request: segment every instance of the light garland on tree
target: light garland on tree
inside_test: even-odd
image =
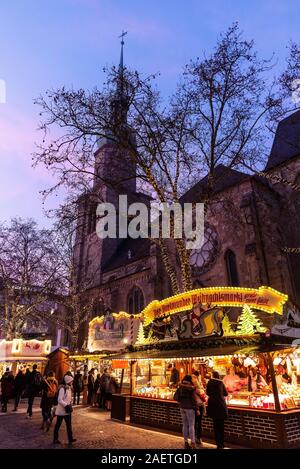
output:
[[[237,335],[251,335],[260,332],[265,332],[266,328],[262,325],[260,320],[259,320],[251,309],[248,305],[244,305],[242,312],[239,318],[238,323],[236,334]]]

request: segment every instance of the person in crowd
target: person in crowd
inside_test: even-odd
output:
[[[69,445],[77,440],[73,438],[72,423],[72,404],[72,393],[71,388],[73,381],[73,377],[67,374],[66,374],[64,378],[64,384],[59,387],[57,402],[58,401],[55,412],[55,414],[57,417],[56,426],[55,424],[53,439],[53,444],[60,444],[59,437],[59,430],[61,426],[63,419],[66,424]]]
[[[213,371],[212,376],[207,385],[206,392],[208,399],[207,413],[209,417],[213,419],[214,432],[216,444],[218,449],[224,449],[224,422],[228,416],[227,404],[226,406],[225,398],[228,394],[226,388],[217,371]]]
[[[196,403],[195,414],[195,429],[196,443],[201,446],[203,445],[202,438],[202,420],[205,413],[205,404],[206,400],[205,391],[201,379],[197,370],[195,370],[192,375],[192,382],[195,387],[194,398]]]
[[[106,402],[106,408],[109,412],[111,410],[112,406],[112,394],[114,394],[118,392],[119,390],[119,384],[117,383],[115,375],[111,374],[106,386],[105,396]]]
[[[267,383],[263,377],[260,373],[257,367],[249,367],[248,378],[248,391],[251,392],[255,392],[259,390],[264,388],[267,389],[268,387]]]
[[[192,448],[196,448],[195,439],[195,411],[196,407],[195,394],[196,388],[193,384],[192,377],[191,375],[186,375],[183,379],[176,391],[174,395],[174,400],[177,400],[179,403],[182,420],[182,429],[184,440],[184,447],[187,449]]]
[[[88,405],[92,405],[92,401],[94,392],[94,387],[95,381],[94,372],[94,368],[93,368],[89,371],[88,376],[88,392],[87,401]]]
[[[166,385],[169,386],[170,384],[171,373],[172,371],[173,366],[170,362],[166,370]]]
[[[100,378],[100,390],[99,407],[102,408],[106,408],[106,390],[108,386],[108,383],[110,379],[110,375],[107,368],[104,368],[103,373]]]
[[[85,406],[87,404],[88,390],[88,369],[87,365],[84,365],[83,376],[83,395],[82,402]]]
[[[13,411],[17,411],[22,395],[25,389],[26,384],[25,377],[22,367],[20,367],[16,376],[15,375],[14,384],[14,398],[15,398]]]
[[[76,401],[78,406],[80,402],[80,395],[83,390],[84,386],[83,381],[83,377],[79,369],[77,371],[74,378],[73,385],[73,394],[74,392],[73,399],[73,405],[77,404],[76,403]]]
[[[27,410],[28,418],[32,418],[32,411],[34,400],[34,398],[38,396],[40,394],[42,382],[43,380],[41,373],[37,370],[37,366],[38,365],[34,364],[33,369],[28,378],[28,388],[27,386],[28,394],[28,406]]]
[[[41,401],[40,405],[42,413],[42,422],[41,429],[44,430],[49,431],[52,421],[52,408],[55,403],[56,395],[57,397],[58,385],[57,381],[55,378],[55,373],[51,370],[43,381],[41,386],[42,390],[42,394]]]
[[[97,376],[95,380],[94,387],[92,402],[92,405],[95,406],[99,406],[100,396],[100,381],[101,379],[100,374],[97,374]]]
[[[179,372],[176,367],[175,363],[173,363],[173,368],[172,366],[171,372],[169,384],[170,387],[176,387],[179,382],[180,379]]]
[[[25,388],[27,392],[28,390],[28,389],[31,373],[29,368],[26,368],[25,375],[24,373],[25,384]]]
[[[8,367],[5,372],[1,378],[1,411],[3,412],[7,412],[7,407],[9,400],[9,399],[13,397],[14,383],[14,377],[12,373]]]

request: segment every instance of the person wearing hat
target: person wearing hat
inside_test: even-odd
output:
[[[61,444],[58,438],[59,430],[63,420],[65,420],[67,431],[68,439],[70,444],[77,440],[73,438],[72,425],[72,420],[71,416],[72,410],[72,395],[71,388],[73,381],[73,376],[66,374],[64,378],[64,385],[60,386],[58,394],[58,402],[55,413],[57,419],[54,431],[53,444]]]

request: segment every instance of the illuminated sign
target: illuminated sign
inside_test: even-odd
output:
[[[42,341],[36,340],[13,339],[12,341],[8,341],[4,340],[0,341],[0,360],[4,360],[8,357],[21,358],[39,358],[46,357],[51,351],[51,340],[46,340]]]
[[[288,296],[270,287],[262,286],[257,289],[251,288],[229,287],[212,287],[196,289],[167,298],[161,301],[155,300],[150,303],[142,312],[145,318],[144,325],[147,325],[157,318],[167,315],[190,310],[197,304],[206,305],[210,307],[217,306],[242,307],[246,304],[254,308],[271,314],[275,313],[282,314],[284,304],[287,300]]]
[[[89,352],[99,351],[103,350],[108,351],[118,351],[123,350],[126,346],[135,342],[137,338],[140,321],[140,315],[131,315],[125,312],[115,313],[108,312],[106,315],[94,318],[89,324],[88,343],[88,348]]]

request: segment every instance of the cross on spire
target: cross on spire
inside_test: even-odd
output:
[[[124,40],[124,36],[127,35],[127,31],[125,31],[123,30],[121,35],[118,37],[121,38],[121,52],[119,68],[119,73],[122,78],[123,76],[124,65],[123,62],[123,52]]]
[[[122,29],[122,34],[118,37],[121,38],[122,38],[121,43],[122,47],[124,44],[124,36],[128,34],[128,32],[127,31],[123,31]]]

